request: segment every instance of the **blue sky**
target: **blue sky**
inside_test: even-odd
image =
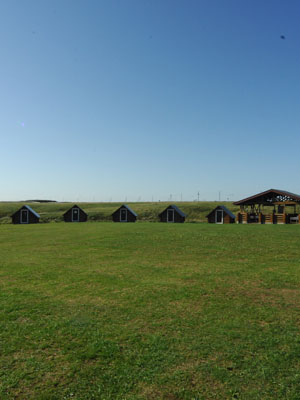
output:
[[[219,200],[236,200],[270,188],[277,188],[300,193],[299,165],[300,141],[300,2],[296,0],[196,0],[183,1],[173,0],[77,0],[25,1],[5,0],[0,3],[0,27],[1,69],[0,82],[1,182],[0,200],[16,200],[34,198],[80,201],[194,200],[199,192],[200,200]]]

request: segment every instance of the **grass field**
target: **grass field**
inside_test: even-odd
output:
[[[300,227],[295,225],[220,225],[198,224],[155,224],[147,223],[125,224],[101,223],[67,224],[60,223],[22,226],[0,225],[0,399],[100,399],[104,400],[163,399],[169,400],[232,399],[300,399],[300,290]]]
[[[170,203],[175,204],[187,214],[186,222],[206,222],[206,215],[215,208],[218,204],[225,204],[232,212],[236,213],[240,208],[229,202],[172,202],[137,202],[128,204],[138,215],[138,221],[150,221],[154,222],[158,221],[158,214],[166,208]],[[63,213],[67,211],[74,203],[48,203],[0,202],[0,223],[11,223],[10,216],[24,204],[30,205],[34,210],[40,214],[41,218],[41,222],[59,222],[63,221]],[[88,215],[89,221],[111,221],[111,214],[124,203],[98,203],[77,203]]]

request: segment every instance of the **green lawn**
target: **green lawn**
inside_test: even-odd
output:
[[[73,224],[55,223],[23,226],[0,225],[0,399],[101,399],[105,400],[162,399],[170,400],[243,399],[300,399],[300,225],[231,225],[143,223],[129,224],[97,223]]]

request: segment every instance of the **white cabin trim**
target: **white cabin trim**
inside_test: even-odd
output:
[[[224,222],[224,211],[221,209],[217,209],[215,213],[215,223],[218,224],[223,224]],[[221,222],[218,222],[218,212],[222,213],[221,214]]]
[[[21,209],[20,214],[20,224],[28,224],[29,222],[29,210],[25,209]],[[22,217],[24,212],[24,215],[26,212],[26,221],[24,221]]]
[[[75,208],[77,207],[73,208],[72,209],[72,219],[71,217],[72,222],[79,222],[80,220],[80,212],[79,208]],[[77,210],[78,212],[78,218],[76,219],[74,219],[74,211]]]
[[[127,222],[128,220],[128,210],[124,207],[120,209],[120,222]],[[125,211],[125,219],[122,219],[122,211]]]
[[[167,209],[167,222],[172,223],[174,223],[174,209]],[[169,217],[169,213],[172,214],[172,218],[170,220]]]

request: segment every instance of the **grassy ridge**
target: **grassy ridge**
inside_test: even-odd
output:
[[[58,222],[63,220],[62,216],[64,212],[68,210],[75,203],[32,203],[10,202],[0,202],[0,223],[10,223],[11,221],[10,215],[20,208],[24,204],[30,205],[33,209],[41,215],[41,222],[49,222],[53,221]],[[218,202],[174,202],[187,216],[186,222],[206,222],[205,216],[218,205],[221,204]],[[77,203],[88,215],[90,221],[111,221],[111,214],[123,203]],[[138,215],[138,220],[143,221],[158,221],[158,214],[166,208],[171,203],[167,202],[144,202],[146,203],[139,202],[137,203],[127,203]],[[233,206],[232,203],[221,202],[229,209],[235,213],[239,210],[239,207]]]
[[[299,337],[300,271],[299,225],[252,225],[168,224],[138,224],[89,223],[85,224],[47,224],[32,226],[0,226],[0,399],[74,399],[131,400],[166,399],[170,400],[229,399],[299,399],[300,386],[299,369],[300,342]]]

